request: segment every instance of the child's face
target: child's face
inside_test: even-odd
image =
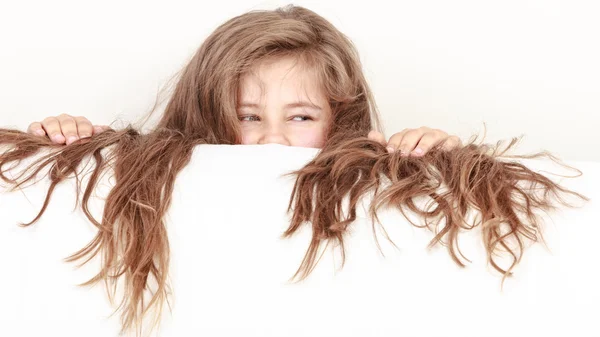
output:
[[[254,72],[243,76],[240,80],[240,94],[237,112],[241,124],[242,136],[242,145],[275,143],[290,146],[321,148],[324,144],[326,131],[331,113],[328,101],[318,82],[317,78],[312,71],[301,65],[295,65],[296,61],[292,58],[281,58],[262,62],[254,68]]]

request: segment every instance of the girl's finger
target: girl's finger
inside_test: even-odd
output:
[[[425,133],[419,141],[414,151],[412,151],[411,155],[420,156],[427,152],[434,146],[442,141],[446,140],[447,136],[434,131]]]
[[[27,133],[34,134],[36,134],[40,136],[46,136],[46,133],[43,128],[41,124],[42,123],[36,122],[30,124],[27,130]]]
[[[449,136],[444,142],[443,146],[442,146],[444,150],[451,150],[458,147],[462,147],[462,142],[460,138],[456,136]]]
[[[401,142],[402,142],[405,135],[409,132],[413,130],[414,129],[409,129],[407,128],[391,136],[387,143],[387,149],[389,153],[393,152],[397,150],[401,147]]]
[[[100,133],[106,131],[110,129],[110,126],[104,125],[94,125],[94,134]]]
[[[387,142],[386,144],[385,136],[381,133],[375,130],[371,130],[368,135],[368,139],[375,141],[381,144],[381,145],[386,146]]]
[[[57,117],[60,123],[60,127],[63,135],[66,139],[66,145],[69,145],[75,141],[79,139],[78,134],[77,127],[77,123],[73,117],[66,114],[62,114]]]
[[[421,140],[424,135],[432,129],[426,127],[422,127],[418,129],[409,130],[403,138],[400,144],[400,150],[403,156],[409,155],[412,153],[418,154],[421,153],[421,154],[425,152],[423,148],[418,148],[417,146]]]
[[[87,118],[80,116],[74,118],[76,122],[77,132],[79,138],[87,138],[92,136],[93,132],[93,128],[92,124]]]
[[[47,117],[40,123],[48,136],[54,143],[61,144],[65,144],[65,138],[62,133],[60,123],[56,117]]]

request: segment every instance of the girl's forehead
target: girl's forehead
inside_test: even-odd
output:
[[[248,72],[241,75],[240,80],[240,91],[247,92],[270,90],[278,88],[283,89],[303,88],[310,91],[322,91],[321,82],[315,67],[310,66],[294,57],[280,57],[282,58],[264,60],[254,65]]]

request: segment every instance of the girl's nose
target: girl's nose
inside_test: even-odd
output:
[[[270,126],[267,127],[259,141],[259,144],[279,144],[289,146],[290,144],[286,136],[282,131],[281,128]]]

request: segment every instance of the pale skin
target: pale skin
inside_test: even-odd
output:
[[[331,112],[326,95],[320,88],[315,74],[306,67],[298,66],[293,58],[280,58],[263,62],[254,67],[254,71],[240,79],[240,93],[237,114],[241,124],[242,145],[261,144],[279,144],[289,146],[320,148],[324,146],[326,129],[331,118]],[[421,156],[438,143],[443,143],[443,148],[449,150],[462,145],[461,140],[456,136],[451,136],[441,130],[424,127],[413,129],[405,129],[391,136],[387,141],[383,134],[373,130],[368,134],[368,138],[385,145],[389,152],[400,151],[402,155]],[[107,130],[108,126],[94,125],[85,117],[62,114],[55,117],[49,117],[40,122],[31,123],[26,132],[48,137],[55,143],[68,145],[81,138],[86,138]]]

